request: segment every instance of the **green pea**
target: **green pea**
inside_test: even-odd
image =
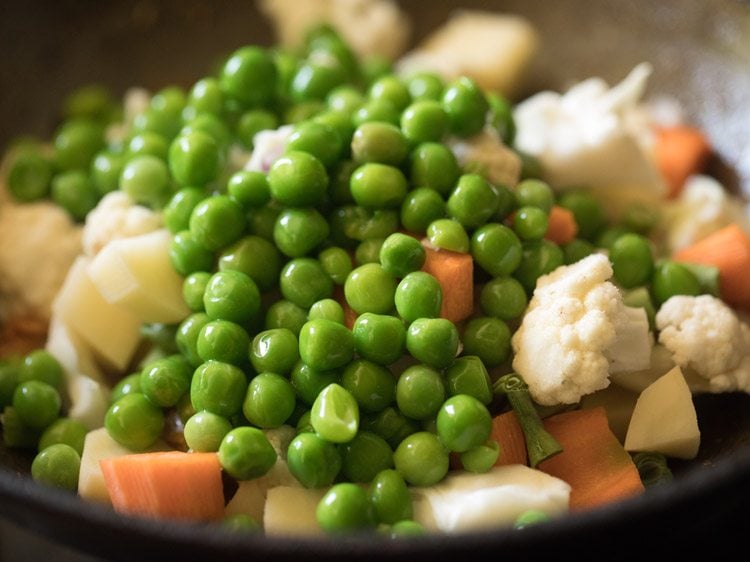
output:
[[[612,264],[615,279],[623,288],[630,289],[647,283],[651,278],[654,268],[654,262],[653,253],[650,242],[644,237],[638,234],[628,233],[618,238],[612,245],[609,252],[609,257]]]
[[[14,360],[0,360],[0,408],[10,405],[12,402],[13,393],[18,383],[18,379],[20,368],[20,364]]]
[[[471,448],[464,452],[460,453],[460,458],[463,468],[469,472],[478,473],[487,473],[496,463],[500,453],[500,445],[494,440],[481,445]]]
[[[345,324],[345,313],[341,304],[337,301],[331,298],[327,298],[316,302],[311,306],[308,312],[308,319],[312,320],[320,318],[330,320],[341,324]]]
[[[224,437],[219,447],[218,455],[221,466],[227,473],[238,480],[249,480],[265,475],[277,461],[277,454],[267,437],[259,428],[244,426],[230,430]]]
[[[95,207],[98,201],[98,194],[86,173],[80,170],[70,170],[58,174],[52,179],[51,188],[51,197],[54,202],[68,212],[75,221],[83,221],[88,213]]]
[[[435,247],[456,252],[464,253],[469,251],[470,245],[469,237],[465,229],[461,223],[455,220],[446,218],[442,218],[433,221],[428,225],[426,233],[430,243]]]
[[[353,123],[358,126],[368,122],[385,122],[398,126],[400,119],[400,113],[396,107],[390,101],[383,99],[369,99],[357,109],[352,116]]]
[[[399,166],[407,157],[409,150],[409,144],[401,129],[389,122],[369,121],[360,125],[354,130],[351,141],[351,150],[354,161],[361,164],[368,163],[378,163],[393,166]]]
[[[259,333],[254,337],[250,346],[250,360],[255,370],[260,373],[265,372],[271,372],[283,375],[289,374],[299,359],[298,342],[296,335],[287,328],[275,328],[265,330]]]
[[[206,194],[203,189],[194,187],[187,187],[181,189],[172,195],[162,211],[164,223],[168,230],[174,234],[184,230],[189,229],[190,217],[195,207],[206,198]]]
[[[18,201],[29,202],[45,198],[49,195],[53,173],[52,163],[44,156],[36,151],[24,151],[16,156],[13,160],[8,175],[8,189]]]
[[[498,197],[498,207],[493,221],[502,223],[511,216],[511,215],[517,208],[517,204],[515,192],[507,186],[498,184],[493,186]]]
[[[475,230],[471,239],[471,252],[474,259],[484,270],[494,277],[510,275],[521,263],[522,255],[522,245],[516,234],[509,228],[498,223],[489,223]]]
[[[190,394],[192,403],[196,411],[205,410],[228,418],[238,413],[241,409],[243,400],[246,394],[247,382],[244,372],[234,365],[214,360],[210,360],[199,366],[194,372],[190,387]]]
[[[451,132],[462,137],[468,137],[480,132],[485,124],[489,108],[489,104],[480,87],[469,77],[460,77],[447,85],[441,100],[444,110],[448,116]]]
[[[214,257],[212,252],[196,241],[190,230],[184,230],[175,234],[170,245],[169,252],[170,261],[174,268],[180,275],[187,276],[194,272],[211,270],[213,267]]]
[[[379,260],[384,269],[396,277],[402,277],[411,272],[419,270],[424,264],[426,256],[426,252],[420,241],[413,237],[400,233],[394,233],[385,239],[379,253]]]
[[[373,362],[363,359],[356,359],[347,365],[342,374],[340,383],[356,400],[360,410],[364,412],[373,413],[381,411],[392,403],[395,397],[396,387],[396,380],[388,369]]]
[[[254,139],[256,134],[262,131],[276,129],[279,124],[277,116],[272,112],[262,109],[252,109],[243,113],[238,120],[235,127],[235,133],[238,139],[246,149],[252,149],[254,146]]]
[[[261,532],[261,525],[255,518],[243,513],[237,513],[235,514],[226,516],[221,522],[222,527],[232,532],[245,533]]]
[[[683,295],[696,296],[701,294],[700,284],[694,274],[684,265],[674,261],[668,260],[656,265],[653,275],[651,289],[657,307],[659,307],[673,296],[678,295]]]
[[[7,447],[14,448],[20,448],[32,450],[36,450],[41,434],[41,430],[29,426],[23,422],[15,409],[12,405],[6,405],[2,412],[3,420],[3,442]]]
[[[623,225],[611,225],[600,230],[596,239],[595,244],[596,247],[605,249],[609,251],[616,240],[629,232]]]
[[[434,418],[445,399],[446,390],[442,375],[435,369],[426,365],[413,365],[405,370],[398,379],[396,386],[396,401],[399,409],[404,415],[416,420],[426,420]]]
[[[442,289],[436,278],[430,274],[422,271],[414,271],[404,276],[397,286],[394,298],[396,309],[401,318],[407,322],[412,322],[420,318],[435,318],[439,316],[442,303]]]
[[[278,427],[285,423],[293,413],[296,403],[296,397],[294,388],[289,380],[275,373],[265,372],[257,375],[250,381],[242,408],[245,418],[254,425],[263,428],[273,428]]]
[[[402,476],[407,483],[416,486],[431,486],[441,481],[447,474],[449,467],[449,453],[436,434],[424,431],[420,431],[407,436],[403,439],[394,452],[394,462],[395,468]]]
[[[359,314],[370,312],[377,314],[383,314],[391,311],[394,305],[394,298],[396,287],[396,281],[392,274],[388,272],[379,264],[369,263],[355,268],[348,276],[344,285],[344,293],[347,302],[352,309]]]
[[[406,329],[402,321],[394,316],[376,314],[367,312],[358,316],[352,328],[356,352],[363,358],[380,365],[390,365],[401,357],[405,349]]]
[[[643,204],[636,203],[627,208],[622,219],[623,225],[629,230],[635,233],[647,236],[658,223],[659,218],[659,214],[658,210]]]
[[[521,260],[513,275],[524,287],[528,294],[532,294],[537,282],[540,277],[553,271],[558,267],[564,264],[564,258],[563,253],[558,245],[546,239],[530,241],[524,242]]]
[[[190,216],[189,223],[190,232],[198,243],[207,249],[213,251],[222,249],[236,241],[241,237],[246,225],[245,215],[242,206],[233,199],[225,195],[216,195],[205,199],[195,206]]]
[[[381,238],[373,238],[362,241],[358,244],[355,250],[355,265],[362,265],[368,263],[379,263],[379,254],[385,239]]]
[[[232,321],[222,320],[212,320],[203,326],[199,333],[196,343],[196,350],[202,361],[216,360],[241,367],[247,363],[247,351],[250,344],[250,338],[245,328]]]
[[[299,357],[314,369],[327,370],[339,368],[351,361],[354,351],[354,340],[351,331],[341,324],[325,319],[315,319],[307,321],[303,326],[299,335]]]
[[[464,354],[478,356],[487,367],[494,367],[503,363],[510,355],[511,332],[506,323],[501,319],[494,317],[475,317],[468,321],[464,328],[463,334]]]
[[[260,291],[268,291],[276,286],[282,266],[282,258],[278,249],[269,241],[259,236],[251,235],[244,237],[227,247],[219,254],[218,267],[220,271],[239,271],[250,277],[256,284]]]
[[[329,219],[331,226],[331,238],[339,245],[352,247],[352,241],[362,241],[374,238],[384,238],[398,230],[399,226],[398,212],[390,209],[369,209],[356,205],[348,205],[336,209]]]
[[[318,256],[319,261],[324,270],[336,285],[343,285],[347,277],[353,268],[351,257],[347,251],[339,247],[330,247],[321,251]]]
[[[332,383],[322,390],[312,405],[310,421],[317,434],[328,441],[335,443],[345,443],[351,441],[357,433],[359,426],[359,409],[356,401],[350,393],[337,383]]]
[[[516,187],[516,197],[519,207],[536,207],[542,209],[545,213],[549,213],[555,201],[554,194],[550,186],[546,182],[535,179],[528,179],[519,183]]]
[[[495,213],[498,207],[498,197],[497,193],[485,178],[477,174],[464,174],[459,178],[455,187],[451,192],[446,203],[446,210],[449,216],[459,222],[467,229],[476,228],[487,222]]]
[[[211,135],[201,131],[193,131],[177,136],[170,146],[168,158],[170,172],[177,183],[182,186],[203,186],[217,178],[221,163],[221,159],[219,145]]]
[[[335,445],[312,432],[303,432],[294,437],[287,448],[287,464],[290,472],[305,488],[323,488],[332,485],[341,470],[342,461],[341,455]]]
[[[134,116],[131,129],[132,134],[140,134],[146,132],[153,132],[171,140],[177,135],[182,125],[182,121],[179,115],[172,113],[159,110],[153,107],[150,107]]]
[[[445,214],[445,202],[442,197],[438,192],[431,188],[423,187],[408,192],[402,204],[400,212],[400,219],[405,229],[417,233],[424,233],[433,221],[443,218]]]
[[[355,170],[351,177],[350,186],[352,195],[356,203],[364,207],[376,209],[393,208],[399,208],[406,195],[408,188],[407,181],[403,174],[397,167],[371,162],[364,164]]]
[[[44,349],[38,349],[30,352],[25,356],[19,366],[17,373],[17,383],[20,383],[33,380],[44,382],[57,389],[61,389],[64,381],[64,374],[62,366],[56,358],[48,351]]]
[[[281,270],[279,283],[281,292],[284,298],[303,308],[308,308],[317,301],[331,296],[333,292],[333,282],[324,270],[319,261],[313,258],[302,257],[290,260]]]
[[[328,176],[323,163],[310,153],[298,151],[291,151],[276,160],[269,170],[268,177],[269,187],[273,198],[281,204],[294,207],[314,206],[322,201],[328,184]]]
[[[389,444],[392,448],[396,448],[406,436],[410,435],[420,430],[420,428],[416,421],[408,418],[395,407],[390,406],[375,414],[365,414],[364,412],[359,426],[364,430],[371,431],[383,437]]]
[[[424,536],[427,532],[421,523],[411,520],[403,520],[395,523],[390,526],[389,536],[392,538],[408,537],[415,536]]]
[[[325,494],[318,504],[316,511],[316,519],[321,528],[328,533],[338,533],[349,532],[371,528],[374,524],[372,509],[367,492],[361,487],[351,482],[342,482],[333,485]]]
[[[222,68],[219,83],[222,91],[228,96],[234,98],[247,105],[263,105],[271,101],[276,95],[278,73],[272,57],[264,48],[253,46],[243,46],[235,51],[226,61]]]
[[[428,187],[433,189],[443,196],[448,196],[455,184],[460,174],[460,168],[453,152],[445,144],[434,142],[427,142],[417,145],[409,156],[409,175],[412,186],[419,187]]]
[[[520,208],[516,213],[513,222],[513,229],[521,240],[538,240],[544,237],[547,231],[549,224],[547,212],[538,207],[526,206]]]
[[[211,319],[207,314],[200,312],[191,315],[181,322],[178,328],[175,338],[175,342],[180,353],[185,356],[193,367],[197,367],[203,362],[197,351],[197,341],[201,330]]]
[[[343,141],[338,131],[329,125],[319,121],[308,120],[297,124],[287,140],[286,151],[299,151],[308,153],[314,156],[326,167],[330,167],[340,159],[344,148]]]
[[[194,312],[199,312],[204,311],[203,296],[207,285],[211,276],[210,272],[200,271],[189,274],[183,281],[183,285],[182,289],[183,299],[190,310]]]
[[[490,92],[487,97],[490,107],[490,121],[494,127],[503,142],[507,146],[513,146],[515,140],[516,130],[516,125],[513,116],[513,108],[510,100],[494,92]]]
[[[182,113],[183,119],[188,120],[194,118],[197,114],[207,113],[218,115],[222,112],[224,101],[224,94],[218,80],[213,77],[206,77],[195,82],[189,92],[185,107]]]
[[[578,236],[583,239],[589,241],[593,241],[602,227],[606,224],[606,218],[602,206],[596,198],[589,193],[582,191],[572,191],[562,194],[558,202],[560,206],[569,210],[573,213],[578,229]]]
[[[386,468],[377,473],[370,483],[370,500],[373,505],[377,520],[382,523],[393,524],[413,517],[412,499],[403,477],[399,472],[391,468]]]
[[[131,137],[127,144],[126,152],[128,159],[146,155],[155,157],[166,163],[168,156],[169,144],[166,138],[161,134],[151,131],[145,131]],[[91,166],[96,166],[96,159],[100,157],[97,156]]]
[[[449,122],[447,113],[439,101],[423,99],[414,102],[405,109],[401,116],[401,128],[405,137],[412,143],[441,141],[448,130]]]
[[[313,99],[300,102],[296,104],[286,107],[282,117],[281,121],[288,124],[293,124],[300,123],[313,118],[326,108],[322,100]]]
[[[64,122],[55,133],[53,141],[54,149],[54,158],[57,168],[64,171],[88,169],[91,161],[96,154],[104,145],[103,129],[100,125],[86,118],[76,118]]]
[[[289,329],[293,334],[298,335],[302,327],[308,319],[308,315],[307,310],[285,299],[280,299],[269,306],[265,318],[264,329],[284,328]]]
[[[267,204],[271,198],[271,193],[266,174],[256,171],[240,170],[232,175],[229,179],[227,185],[227,194],[241,204],[244,210],[249,210],[261,207]]]
[[[528,299],[524,288],[519,281],[512,277],[496,277],[483,286],[480,293],[480,306],[484,314],[488,316],[494,316],[506,321],[515,319],[521,316],[527,307]]]
[[[38,450],[41,451],[52,445],[59,444],[64,444],[70,446],[80,455],[82,454],[86,435],[89,432],[87,426],[80,421],[75,419],[65,417],[58,419],[46,428],[39,439]]]
[[[292,99],[298,102],[324,100],[333,89],[345,83],[347,78],[347,71],[339,61],[329,56],[317,56],[310,58],[301,65],[293,76],[290,88]]]
[[[77,490],[80,467],[80,455],[75,449],[68,445],[60,443],[51,445],[38,453],[32,462],[31,471],[32,477],[36,482],[74,492]]]
[[[492,401],[494,395],[490,378],[484,363],[478,356],[470,355],[462,355],[445,371],[445,381],[448,396],[463,394],[471,396],[488,406]]]
[[[183,356],[178,354],[162,358],[148,363],[143,369],[141,373],[140,388],[142,393],[152,402],[161,407],[170,407],[175,405],[183,394],[189,389],[192,372],[190,364]]]
[[[569,265],[578,261],[594,253],[595,249],[593,244],[585,240],[577,238],[562,247],[564,255],[565,264]]]
[[[406,80],[406,85],[413,100],[420,100],[425,99],[438,101],[441,97],[444,87],[443,79],[437,73],[426,71],[421,71],[409,76]]]
[[[332,90],[326,97],[326,102],[329,107],[334,110],[343,112],[351,115],[355,111],[364,103],[365,98],[361,91],[350,85],[342,85]]]
[[[284,254],[293,258],[301,257],[310,253],[322,243],[329,236],[329,225],[325,218],[315,208],[290,208],[284,210],[279,214],[274,227],[273,234],[274,241],[278,249]]]
[[[459,341],[459,335],[456,326],[448,320],[443,318],[420,318],[410,323],[406,337],[406,348],[415,359],[433,367],[440,369],[448,367],[454,360],[458,351]]]
[[[227,270],[214,273],[209,280],[204,295],[204,303],[205,311],[211,319],[225,320],[241,324],[251,320],[260,309],[260,292],[254,281],[247,275],[239,271]]]
[[[458,394],[447,399],[437,414],[437,431],[440,439],[450,451],[462,453],[485,443],[489,437],[492,429],[492,418],[485,405],[475,398],[464,394]]]
[[[144,394],[139,392],[127,394],[111,405],[105,416],[105,428],[110,437],[125,447],[133,451],[142,451],[148,449],[159,439],[164,426],[165,418],[161,409],[150,401]]]
[[[340,382],[341,376],[340,371],[336,369],[328,370],[321,370],[313,368],[299,360],[295,365],[290,375],[291,382],[299,397],[306,405],[311,406],[321,391],[330,384],[336,382]]]
[[[62,405],[61,397],[57,389],[49,384],[38,380],[30,380],[17,385],[13,394],[12,405],[23,424],[36,429],[43,429],[47,427],[59,417]]]
[[[207,411],[199,411],[190,416],[184,427],[184,438],[190,450],[200,452],[217,452],[223,439],[231,431],[232,426],[227,418]]]
[[[533,525],[549,521],[550,517],[544,512],[540,510],[530,509],[520,514],[514,522],[514,529],[521,529]]]
[[[387,442],[381,437],[376,434],[366,431],[360,431],[354,438],[342,446],[342,475],[351,482],[370,483],[380,471],[393,468],[393,451]]]

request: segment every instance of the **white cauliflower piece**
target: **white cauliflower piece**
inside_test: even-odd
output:
[[[482,133],[468,139],[452,139],[449,143],[451,149],[461,167],[465,168],[470,164],[474,164],[481,169],[492,184],[513,187],[518,183],[521,171],[521,161],[518,154],[503,144],[496,131],[486,128]]]
[[[301,46],[309,28],[326,23],[334,27],[360,58],[377,55],[394,59],[402,53],[408,42],[411,31],[411,25],[406,15],[399,7],[397,2],[390,0],[260,0],[258,4],[261,12],[271,19],[278,39],[283,45],[294,49]]]
[[[483,89],[498,92],[511,99],[519,92],[531,62],[538,51],[540,42],[537,30],[528,20],[520,16],[473,10],[457,10],[444,25],[431,33],[415,50],[405,55],[397,64],[397,73],[407,75],[420,71],[431,71],[437,73],[447,80],[452,80],[460,76],[472,77]]]
[[[680,195],[676,200],[668,202],[664,207],[663,234],[667,249],[670,253],[691,245],[727,225],[735,223],[750,233],[750,217],[743,201],[739,198],[730,194],[721,184],[711,177],[699,175],[688,178]]]
[[[162,217],[160,213],[137,204],[124,192],[117,190],[105,195],[98,204],[86,217],[82,240],[84,253],[89,256],[94,256],[111,241],[149,233],[162,227]]]
[[[128,88],[123,97],[123,121],[111,124],[107,129],[105,133],[105,138],[109,144],[125,142],[128,137],[134,119],[138,115],[146,111],[149,106],[151,98],[150,92],[143,88]]]
[[[619,84],[611,89],[601,78],[591,78],[576,85],[563,94],[547,91],[535,95],[517,105],[514,112],[517,129],[515,148],[540,159],[544,177],[555,189],[562,190],[584,186],[595,191],[611,213],[616,216],[633,203],[652,204],[660,202],[666,194],[665,185],[656,165],[653,150],[654,138],[653,131],[644,111],[638,105],[652,69],[647,63],[641,63]]]
[[[273,130],[266,130],[258,132],[253,139],[254,148],[251,157],[244,168],[249,171],[258,171],[267,173],[275,161],[283,155],[289,138],[294,130],[294,125],[285,125]]]
[[[699,376],[703,385],[690,384],[694,392],[706,391],[716,393],[739,391],[750,392],[750,326],[739,319],[732,309],[721,300],[711,295],[689,296],[680,295],[669,298],[660,308],[656,316],[656,325],[659,331],[659,343],[669,349],[675,363],[688,372]]]
[[[624,352],[617,348],[618,332],[628,334],[627,338],[650,344],[647,321],[631,323],[619,289],[608,280],[614,275],[608,257],[601,254],[593,254],[576,263],[558,268],[551,273],[540,278],[521,324],[511,340],[514,352],[513,369],[521,375],[527,384],[534,400],[541,405],[570,404],[579,402],[582,396],[606,388],[609,384],[610,364],[617,362],[609,358],[609,351],[617,349],[612,355],[620,358]],[[643,350],[639,344],[633,355],[645,353],[644,361],[649,362],[650,348]],[[647,333],[633,339],[632,331],[638,325]],[[626,329],[620,326],[620,322],[628,322]],[[632,364],[627,368],[638,368]]]

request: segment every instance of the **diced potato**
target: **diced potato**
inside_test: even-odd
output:
[[[89,277],[87,270],[89,258],[79,257],[73,264],[53,305],[54,315],[77,333],[90,347],[94,352],[112,367],[120,371],[124,370],[130,361],[140,341],[140,320],[129,312],[104,300]]]
[[[645,369],[632,372],[628,372],[610,373],[610,379],[616,385],[634,392],[640,393],[658,379],[672,369],[675,365],[670,351],[664,346],[657,343],[651,349],[649,366]]]
[[[615,385],[611,385],[607,388],[585,396],[581,399],[581,408],[586,409],[595,408],[599,406],[603,407],[605,411],[610,429],[621,443],[624,442],[635,405],[638,398],[638,393],[628,389]]]
[[[71,404],[68,413],[68,417],[80,421],[90,430],[103,426],[105,416],[109,406],[109,389],[103,384],[84,375],[77,375],[68,379],[67,386]]]
[[[688,459],[695,458],[698,452],[700,443],[700,433],[697,421],[697,417],[690,390],[679,366],[675,366],[671,371],[661,377],[642,392],[637,401],[627,433],[624,447],[629,451],[652,451],[661,453],[667,456]]]
[[[101,370],[96,362],[90,346],[84,341],[59,318],[53,316],[51,320],[45,347],[59,362],[67,376],[85,375],[92,379],[102,381],[103,377]]]
[[[616,322],[616,336],[615,343],[605,352],[610,364],[609,369],[610,375],[614,373],[631,372],[642,370],[650,367],[650,359],[653,340],[646,310],[641,307],[622,307]]]
[[[165,228],[145,234],[111,241],[93,258],[88,267],[89,276],[101,295],[108,303],[117,305],[129,311],[143,322],[176,323],[184,319],[190,312],[184,301],[182,292],[183,278],[174,270],[168,253],[172,237]]]
[[[299,536],[317,536],[322,535],[323,531],[317,523],[316,513],[317,505],[328,490],[322,489],[310,489],[302,487],[278,486],[268,490],[263,517],[264,528],[266,535]]]

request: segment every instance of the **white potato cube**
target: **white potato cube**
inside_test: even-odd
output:
[[[286,536],[319,536],[324,534],[317,521],[316,513],[317,505],[326,493],[327,489],[311,489],[294,486],[278,486],[268,490],[265,505],[263,517],[264,530],[267,535]]]

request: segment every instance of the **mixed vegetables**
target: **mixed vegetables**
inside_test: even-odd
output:
[[[51,145],[24,139],[7,153],[0,236],[15,243],[0,253],[4,357],[0,366],[1,431],[6,446],[33,451],[32,477],[128,514],[224,523],[233,529],[261,529],[269,535],[377,530],[395,536],[528,525],[633,496],[670,480],[669,458],[695,458],[701,442],[692,393],[750,391],[750,328],[741,315],[750,309],[750,237],[742,202],[702,173],[712,150],[704,133],[684,123],[659,123],[641,100],[650,68],[641,64],[616,88],[591,78],[562,94],[546,92],[514,102],[511,82],[429,65],[446,46],[443,36],[398,63],[375,56],[360,57],[331,25],[311,28],[297,50],[244,45],[226,58],[218,71],[185,88],[173,85],[154,93],[132,90],[121,105],[102,87],[86,87],[69,96]],[[23,268],[24,253],[44,245],[51,274],[33,277]],[[448,36],[473,23],[509,25],[501,16],[461,14]],[[519,52],[531,56],[534,30],[513,28]]]

